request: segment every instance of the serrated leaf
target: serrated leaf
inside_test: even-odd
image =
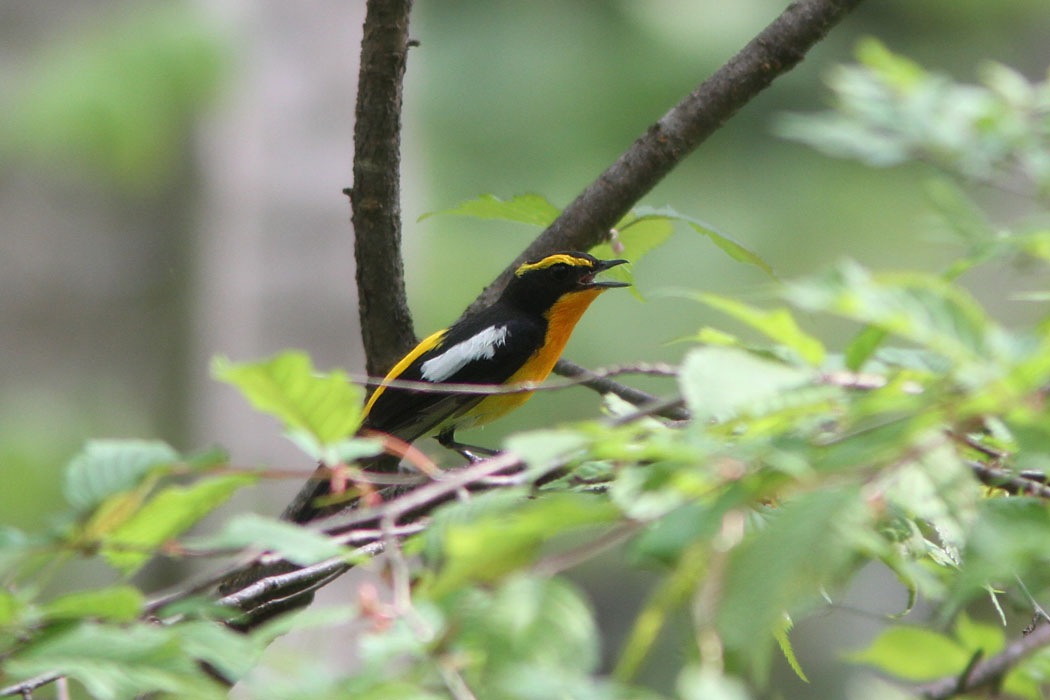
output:
[[[52,620],[90,618],[120,622],[131,621],[138,617],[144,605],[144,597],[140,590],[131,586],[122,585],[94,590],[79,591],[61,596],[44,605],[42,611],[45,618]]]
[[[758,357],[742,349],[721,347],[703,347],[692,350],[683,360],[679,374],[679,385],[695,420],[700,421],[711,419],[722,421],[728,420],[770,401],[775,401],[781,393],[808,384],[812,378],[812,372]]]
[[[180,458],[177,452],[164,442],[139,440],[90,440],[83,450],[70,461],[66,468],[63,491],[68,502],[79,511],[85,511],[96,506],[113,494],[130,489],[152,470],[162,466],[178,462]]]
[[[951,638],[928,629],[917,627],[891,627],[878,635],[866,649],[846,654],[846,658],[852,662],[872,666],[902,679],[919,682],[960,674],[973,654]]]
[[[323,447],[348,437],[356,431],[360,423],[364,393],[361,388],[351,383],[344,372],[337,370],[327,373],[316,373],[307,354],[300,352],[285,352],[267,360],[255,363],[236,364],[223,357],[214,358],[211,371],[217,379],[234,385],[256,409],[277,417],[290,430],[302,430],[309,434]]]
[[[102,554],[111,565],[129,576],[151,558],[153,550],[168,540],[185,532],[206,515],[225,502],[239,489],[256,481],[256,476],[243,474],[234,474],[206,478],[188,486],[171,486],[160,491],[134,514],[105,538]]]
[[[347,549],[325,535],[291,523],[250,513],[242,513],[228,521],[220,532],[192,541],[193,546],[208,548],[253,548],[276,552],[292,562],[304,566],[346,554]]]
[[[793,622],[789,616],[784,615],[783,620],[780,626],[774,628],[773,634],[787,662],[798,677],[803,681],[807,683],[809,682],[798,661],[789,638],[789,633],[793,626]]]
[[[783,308],[768,310],[760,309],[736,300],[709,293],[695,293],[692,297],[758,330],[774,340],[794,350],[808,363],[815,366],[822,364],[826,354],[824,346],[818,339],[802,330],[788,310]]]
[[[418,222],[433,216],[444,215],[466,216],[486,220],[504,220],[529,224],[545,227],[550,225],[560,214],[560,210],[540,195],[531,193],[515,196],[509,200],[503,200],[492,194],[482,194],[477,199],[465,201],[450,209],[427,213],[418,218]]]

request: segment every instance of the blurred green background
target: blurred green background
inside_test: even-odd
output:
[[[306,348],[319,366],[361,370],[348,205],[340,190],[350,184],[353,114],[363,2],[37,2],[0,3],[0,343],[0,511],[3,522],[31,528],[46,523],[64,462],[87,436],[161,437],[182,450],[222,443],[236,462],[308,469],[312,466],[231,391],[208,378],[208,361],[215,353],[246,360],[289,347]],[[525,226],[421,215],[488,192],[503,197],[534,191],[563,207],[655,120],[773,19],[786,3],[775,0],[698,1],[680,0],[421,0],[414,9],[405,93],[402,206],[408,291],[419,335],[450,322],[537,232]],[[643,201],[701,219],[760,255],[785,279],[810,273],[846,256],[875,268],[941,269],[950,255],[938,241],[922,185],[932,173],[918,166],[878,170],[828,158],[771,134],[778,113],[822,110],[827,93],[820,80],[833,65],[848,60],[859,37],[871,35],[929,67],[968,81],[983,62],[997,60],[1039,79],[1050,62],[1050,15],[1043,0],[868,0],[790,73],[737,115]],[[772,298],[773,285],[759,270],[732,262],[705,239],[684,229],[634,268],[643,303],[627,293],[605,295],[584,319],[566,354],[590,367],[643,360],[676,360],[686,347],[672,342],[722,318],[662,291],[685,286],[761,302]],[[855,616],[801,624],[800,659],[817,683],[807,688],[787,674],[778,686],[788,697],[840,697],[849,679],[822,676],[840,642],[876,625]],[[614,557],[581,571],[613,650],[648,582],[636,573],[622,579]],[[599,400],[582,389],[538,397],[512,417],[467,438],[494,445],[509,431],[595,414]],[[977,273],[966,283],[1006,323],[1023,317],[994,273]],[[904,595],[877,571],[850,594],[866,610],[902,608]],[[296,485],[285,482],[235,505],[275,514]],[[983,202],[1005,220],[1022,213],[1007,196],[980,192]],[[847,337],[848,329],[825,325],[815,329],[831,339]],[[659,392],[671,387],[652,379],[637,384]],[[658,660],[648,680],[661,685]]]

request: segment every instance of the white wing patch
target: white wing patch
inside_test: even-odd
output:
[[[421,367],[421,375],[424,380],[434,382],[443,382],[472,361],[483,359],[490,359],[494,357],[496,349],[506,343],[508,331],[507,326],[492,326],[481,331],[469,339],[460,342],[423,363]]]

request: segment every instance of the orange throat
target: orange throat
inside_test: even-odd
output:
[[[543,345],[506,381],[508,385],[527,381],[540,382],[547,378],[561,354],[576,324],[591,303],[604,289],[596,288],[568,294],[559,299],[545,314],[548,325]],[[486,424],[523,404],[532,396],[532,391],[489,396],[459,420],[460,428]]]

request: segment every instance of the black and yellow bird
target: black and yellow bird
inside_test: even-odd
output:
[[[531,392],[497,394],[459,393],[452,391],[422,391],[388,385],[394,380],[458,384],[500,385],[542,381],[549,375],[581,316],[598,295],[609,288],[629,285],[622,282],[596,280],[596,275],[627,260],[600,260],[582,252],[562,252],[520,265],[499,298],[488,307],[462,316],[454,324],[425,338],[392,368],[367,401],[362,430],[388,433],[408,443],[427,435],[435,435],[441,444],[471,457],[478,449],[455,442],[455,430],[486,424],[523,404],[532,396]],[[330,493],[329,479],[319,478],[307,484],[285,512],[284,518],[301,523],[329,514],[344,506],[319,504],[316,500]],[[397,459],[382,455],[362,465],[370,469],[387,470],[396,468]]]

